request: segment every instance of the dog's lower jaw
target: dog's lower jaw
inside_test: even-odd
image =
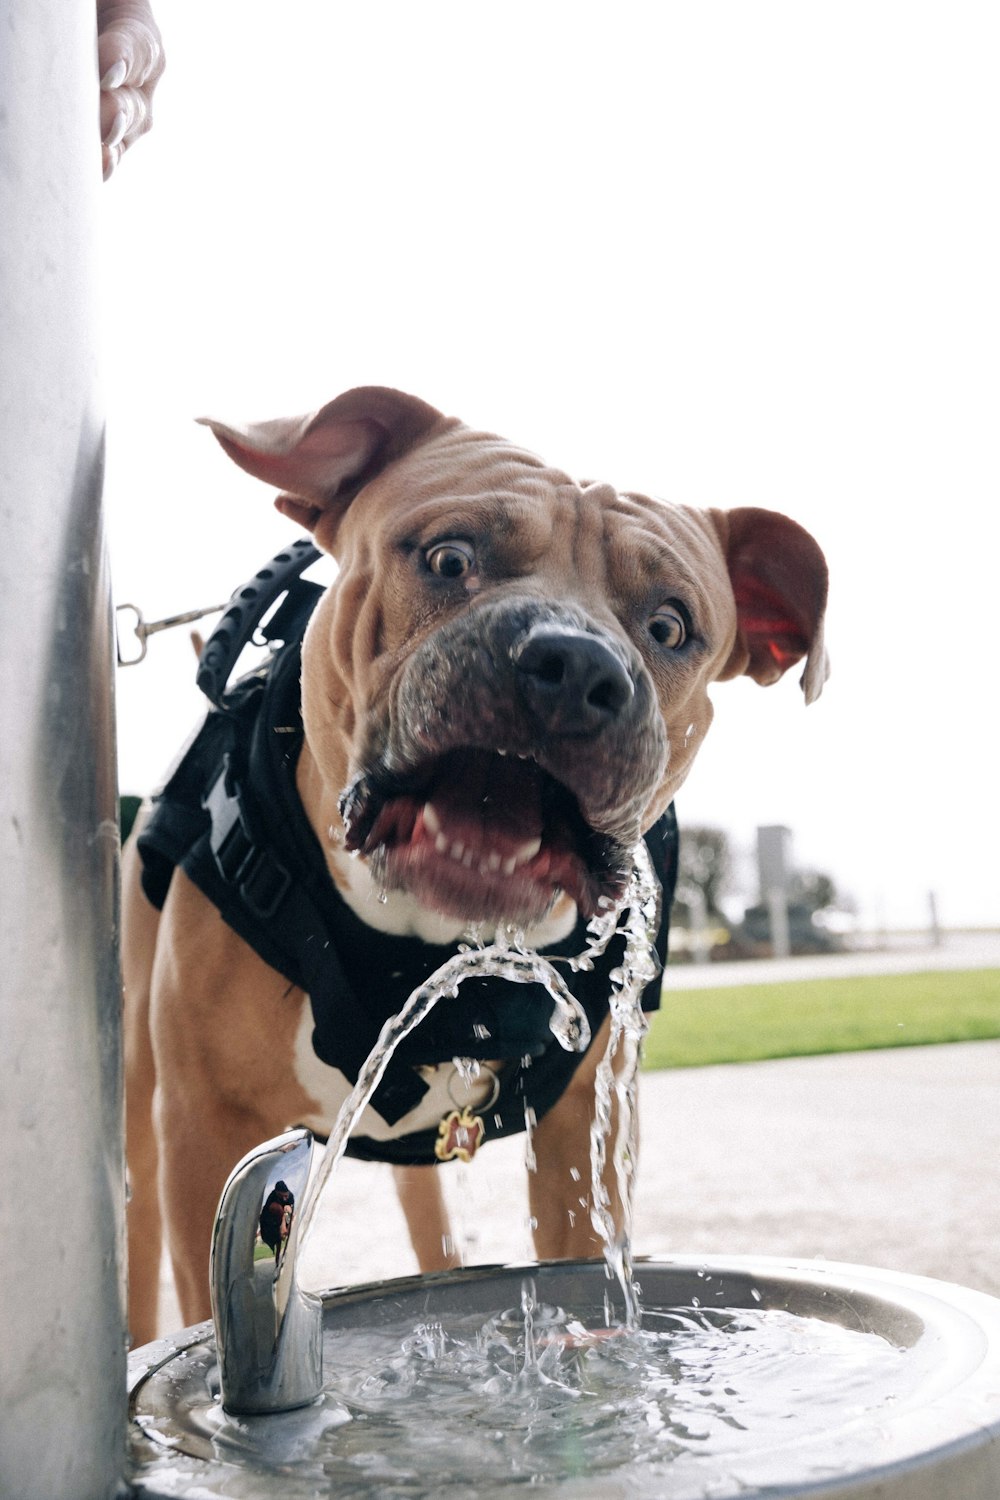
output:
[[[550,891],[548,904],[537,918],[520,920],[497,914],[476,918],[463,911],[457,914],[443,910],[442,906],[417,894],[406,884],[392,884],[379,859],[346,852],[341,839],[327,843],[327,860],[340,893],[355,914],[371,928],[396,936],[411,936],[433,945],[450,945],[470,935],[472,928],[483,941],[492,941],[498,929],[516,924],[529,946],[540,950],[567,937],[577,922],[577,906],[564,891]]]
[[[508,925],[523,929],[545,922],[564,893],[559,885],[540,881],[530,872],[534,861],[510,869],[477,862],[472,850],[459,857],[441,853],[425,842],[404,848],[379,848],[369,859],[374,882],[385,891],[407,892],[426,906],[466,924]]]

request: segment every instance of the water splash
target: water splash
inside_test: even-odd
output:
[[[569,958],[539,955],[527,948],[524,932],[511,926],[499,928],[492,943],[484,946],[481,931],[473,929],[466,944],[411,994],[399,1013],[386,1022],[332,1128],[325,1153],[301,1212],[300,1249],[308,1239],[323,1190],[344,1152],[349,1139],[398,1046],[442,998],[457,996],[460,985],[470,978],[493,977],[517,984],[540,984],[555,1003],[549,1026],[558,1043],[568,1051],[584,1051],[591,1039],[587,1016],[554,965],[562,962],[572,971],[590,969],[618,931],[625,936],[623,964],[611,972],[611,1040],[598,1071],[598,1111],[592,1138],[593,1224],[605,1247],[606,1256],[624,1291],[629,1322],[639,1316],[632,1285],[628,1240],[631,1232],[631,1198],[636,1151],[635,1099],[639,1049],[645,1027],[640,1004],[642,989],[657,974],[652,942],[660,890],[644,844],[640,843],[633,853],[634,871],[624,899],[588,923],[588,942],[582,953]],[[605,1164],[604,1134],[612,1120],[612,1093],[618,1101],[618,1129],[613,1158],[625,1220],[623,1235],[617,1234],[603,1177]],[[613,1064],[620,1045],[625,1059],[616,1078]]]
[[[641,1314],[632,1266],[631,1241],[634,1190],[638,1151],[637,1088],[642,1041],[648,1025],[641,1006],[642,990],[658,974],[653,944],[659,909],[660,888],[644,843],[634,851],[635,870],[624,905],[624,922],[614,928],[626,937],[622,965],[611,971],[610,1020],[609,1040],[595,1078],[595,1115],[591,1130],[591,1224],[603,1243],[606,1263],[620,1284],[625,1303],[625,1326],[637,1329]],[[617,1228],[606,1177],[607,1147],[617,1105],[617,1117],[612,1160],[621,1216],[621,1225]]]
[[[930,1367],[879,1335],[813,1316],[781,1307],[676,1307],[658,1297],[655,1274],[643,1329],[602,1328],[596,1281],[579,1285],[571,1310],[543,1301],[553,1283],[542,1274],[513,1290],[514,1306],[483,1321],[483,1306],[421,1300],[368,1319],[332,1320],[324,1335],[325,1392],[318,1403],[280,1417],[228,1417],[212,1392],[216,1351],[208,1341],[184,1353],[183,1387],[169,1364],[154,1372],[142,1391],[137,1422],[158,1445],[141,1478],[159,1494],[294,1500],[406,1495],[411,1500],[508,1500],[513,1493],[635,1497],[798,1494],[858,1470],[859,1434],[882,1440],[895,1410],[911,1410]]]

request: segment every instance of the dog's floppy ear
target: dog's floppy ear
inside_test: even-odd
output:
[[[210,427],[227,454],[242,468],[265,482],[287,491],[275,502],[280,511],[312,531],[326,512],[342,513],[359,489],[391,461],[398,458],[445,419],[435,408],[405,393],[383,387],[362,387],[349,390],[313,414],[232,427],[209,418],[197,419]]]
[[[824,644],[824,619],[828,586],[827,563],[817,543],[805,529],[784,515],[757,508],[741,508],[710,512],[724,552],[737,607],[738,625],[737,643],[719,678],[728,679],[745,673],[764,686],[776,682],[794,663],[806,658],[801,684],[807,704],[817,699],[830,672]]]

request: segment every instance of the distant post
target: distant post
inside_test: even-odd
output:
[[[768,910],[773,956],[788,957],[791,951],[788,911],[788,899],[791,868],[791,830],[780,825],[765,825],[757,828],[757,853],[761,902]]]
[[[708,910],[704,893],[700,887],[693,887],[690,900],[692,956],[695,963],[706,964],[710,961],[711,939],[708,929]]]

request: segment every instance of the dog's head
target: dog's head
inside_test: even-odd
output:
[[[827,671],[821,632],[828,580],[822,552],[806,531],[784,516],[758,509],[697,511],[574,479],[502,439],[472,430],[412,397],[380,387],[348,391],[312,416],[239,428],[210,423],[226,452],[247,471],[285,491],[275,503],[336,558],[340,572],[310,622],[303,648],[303,715],[316,776],[339,800],[345,846],[364,855],[387,889],[404,889],[427,907],[468,920],[538,921],[563,891],[588,915],[623,893],[634,843],[665,809],[684,779],[712,718],[709,684],[745,673],[766,686],[804,658],[803,690],[808,703],[820,693]]]

